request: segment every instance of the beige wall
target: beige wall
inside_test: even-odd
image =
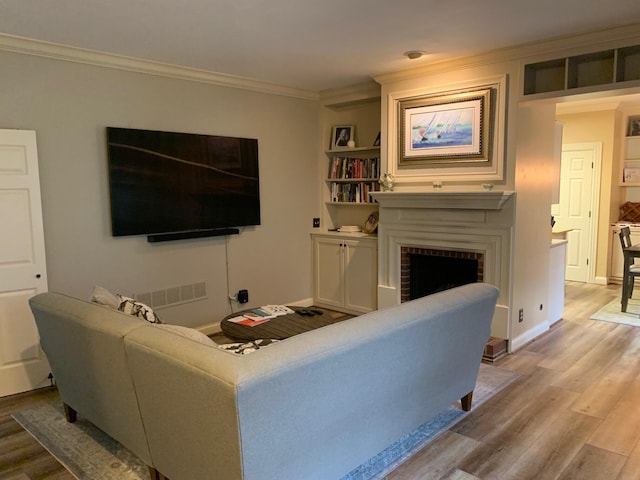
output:
[[[317,101],[256,92],[5,52],[0,52],[0,128],[36,130],[38,143],[49,287],[53,290],[87,299],[96,284],[124,294],[141,293],[204,281],[207,285],[208,299],[157,311],[166,322],[195,326],[211,323],[231,312],[227,298],[227,277],[232,294],[243,288],[249,289],[250,306],[272,303],[286,303],[312,297],[310,236],[312,217],[319,217],[317,167],[319,106]],[[105,126],[113,126],[257,138],[259,142],[262,225],[244,229],[240,235],[230,236],[225,246],[225,237],[151,244],[143,237],[112,238],[110,231],[105,136]]]

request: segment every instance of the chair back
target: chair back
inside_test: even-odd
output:
[[[631,245],[630,233],[630,229],[627,225],[627,227],[623,227],[620,229],[619,236],[622,248],[624,249],[630,247]]]

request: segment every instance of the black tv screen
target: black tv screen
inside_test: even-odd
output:
[[[108,162],[112,229],[113,236],[190,232],[260,224],[260,209],[258,155],[258,140],[254,139],[107,127]]]

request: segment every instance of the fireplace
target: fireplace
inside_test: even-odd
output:
[[[378,227],[378,307],[382,308],[407,301],[414,295],[422,295],[460,283],[481,282],[495,285],[500,291],[492,326],[492,336],[509,340],[509,323],[511,294],[512,240],[515,221],[515,196],[513,192],[485,191],[451,191],[441,190],[418,192],[376,192],[372,195],[380,204],[380,217]],[[417,287],[419,292],[411,292],[411,274],[422,277],[417,281],[428,284]],[[451,270],[461,273],[461,278],[452,279],[444,278],[443,273]],[[440,285],[431,285],[433,277],[439,281]],[[414,272],[412,259],[416,264],[418,273]]]
[[[483,281],[484,265],[484,253],[480,252],[448,250],[412,247],[401,247],[400,257],[401,293],[401,303],[462,285]]]

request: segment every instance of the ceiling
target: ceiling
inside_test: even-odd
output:
[[[0,33],[242,77],[278,85],[314,91],[353,85],[366,81],[373,75],[440,60],[471,55],[499,48],[628,24],[640,18],[640,3],[636,0],[446,0],[110,0],[0,0]],[[409,60],[402,54],[409,50],[422,50],[430,52],[419,60]]]

